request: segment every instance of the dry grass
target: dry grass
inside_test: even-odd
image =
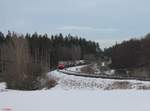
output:
[[[81,68],[81,73],[92,74],[96,73],[95,72],[95,71],[92,67],[88,66]]]
[[[47,87],[48,89],[56,86],[57,85],[57,81],[53,79],[50,79],[47,83]]]
[[[137,88],[137,89],[144,90],[150,90],[150,85],[139,85]]]
[[[130,82],[124,81],[117,81],[115,82],[114,82],[106,87],[105,90],[109,90],[118,89],[131,89],[132,88],[132,84]]]
[[[83,89],[81,88],[85,89],[83,88],[92,89],[99,89],[103,88],[103,84],[99,83],[97,83],[94,81],[88,81],[80,80],[76,81],[78,80],[68,79],[70,80],[64,80],[60,82],[64,85],[62,86],[70,89]]]
[[[115,81],[110,83],[100,82],[92,80],[88,79],[90,80],[85,81],[81,79],[82,80],[67,79],[69,80],[62,80],[61,82],[61,86],[65,88],[66,89],[96,89],[111,90],[122,90],[131,89],[144,90],[148,90],[150,89],[150,85],[148,85],[141,83],[134,83],[126,81]]]

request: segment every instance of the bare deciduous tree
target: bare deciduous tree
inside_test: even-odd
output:
[[[30,54],[30,53],[27,40],[22,37],[19,37],[19,39],[16,35],[12,35],[14,36],[9,40],[8,40],[6,44],[4,44],[2,49],[3,53],[3,60],[7,63],[6,67],[6,71],[4,77],[4,78],[7,83],[8,88],[27,89],[35,89],[39,88],[40,84],[39,80],[40,82],[41,77],[44,77],[45,72],[46,74],[47,69],[43,64],[39,64],[33,63],[32,58]]]

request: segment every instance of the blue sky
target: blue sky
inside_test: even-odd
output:
[[[0,15],[1,13],[0,22],[0,30],[7,33],[7,30],[15,31],[21,33],[27,33],[25,32],[33,33],[33,32],[53,34],[59,33],[76,35],[92,40],[94,40],[100,43],[101,47],[107,47],[113,44],[117,41],[118,42],[129,39],[130,38],[143,36],[149,32],[150,32],[150,5],[149,7],[150,1],[148,0],[0,0]]]

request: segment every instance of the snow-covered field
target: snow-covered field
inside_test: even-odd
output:
[[[119,91],[120,90],[114,91],[95,91],[71,90],[67,91],[63,90],[43,90],[41,91],[26,91],[28,92],[22,91],[12,91],[4,92],[0,93],[0,107],[1,111],[6,108],[13,109],[10,111],[149,111],[150,109],[150,104],[149,106],[150,98],[150,91],[137,91],[133,90]]]
[[[114,88],[114,90],[110,90],[109,88],[113,83],[120,82],[125,81],[113,80],[104,79],[96,78],[88,78],[66,75],[61,73],[57,71],[52,72],[48,74],[51,78],[58,80],[58,85],[55,87],[51,89],[47,90],[29,91],[27,91],[5,90],[5,83],[0,83],[0,111],[150,111],[150,90],[136,90],[141,88],[141,86],[145,86],[149,87],[150,86],[150,82],[145,82],[137,81],[133,80],[127,81],[124,82],[126,82],[130,83],[130,88],[125,90],[126,89],[120,90],[120,88]],[[72,68],[73,70],[76,68]]]
[[[67,75],[55,70],[56,71],[53,71],[48,74],[50,78],[52,78],[58,81],[58,85],[53,89],[61,89],[66,90],[75,89],[80,90],[78,89],[83,90],[108,90],[125,89],[130,89],[134,90],[139,89],[150,89],[150,82],[146,81],[130,80],[118,80],[108,79],[96,78],[82,77],[71,75]],[[69,70],[71,70],[75,71],[75,68],[69,68]]]

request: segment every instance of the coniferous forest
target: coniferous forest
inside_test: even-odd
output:
[[[128,41],[123,41],[122,43],[118,44],[115,45],[109,48],[104,50],[104,55],[110,57],[112,61],[112,68],[118,69],[125,68],[129,69],[132,68],[136,68],[149,66],[150,64],[150,34],[147,34],[144,38],[138,39],[132,39]]]
[[[54,68],[58,65],[58,61],[80,60],[85,58],[87,56],[94,55],[94,57],[98,57],[102,51],[101,50],[98,43],[75,36],[73,36],[69,34],[67,36],[63,36],[61,33],[57,35],[53,35],[49,37],[47,34],[41,35],[35,32],[34,34],[29,34],[27,33],[26,35],[18,34],[17,33],[8,31],[8,34],[4,35],[1,31],[0,34],[0,46],[3,46],[1,45],[6,44],[14,38],[21,38],[27,41],[29,47],[29,51],[32,57],[34,62],[40,63],[41,62],[45,62],[49,64],[50,66],[50,68]]]
[[[61,34],[49,36],[46,34],[42,35],[37,33],[32,34],[28,34],[28,33],[24,35],[22,34],[16,34],[18,33],[8,31],[8,32],[5,36],[1,31],[0,34],[0,78],[4,78],[4,81],[7,82],[7,87],[9,88],[22,89],[38,89],[42,87],[40,82],[41,78],[44,78],[44,81],[46,76],[46,72],[56,69],[58,65],[59,61],[73,61],[90,58],[92,57],[97,59],[102,51],[99,47],[99,44],[95,42],[86,40],[86,39],[75,36],[70,35],[64,36]]]
[[[99,44],[93,41],[89,40],[80,37],[69,35],[65,36],[61,34],[48,36],[46,33],[42,35],[37,33],[30,34],[28,33],[24,35],[13,32],[8,31],[8,33],[4,34],[0,31],[0,78],[7,82],[7,88],[24,89],[32,90],[35,89],[39,89],[43,87],[40,82],[41,78],[46,79],[46,72],[51,71],[57,69],[58,63],[61,61],[70,61],[85,60],[94,62],[99,65],[101,72],[104,68],[106,72],[112,69],[115,70],[114,75],[121,77],[129,77],[146,78],[150,78],[150,34],[148,34],[144,37],[140,39],[132,39],[110,47],[103,50],[100,48]],[[100,66],[104,62],[109,63],[105,66]],[[51,85],[56,84],[52,81]]]
[[[132,76],[136,77],[140,77],[149,78],[150,76],[150,34],[147,34],[147,35],[140,39],[131,39],[127,41],[123,41],[122,43],[118,44],[115,45],[109,48],[105,49],[103,54],[108,57],[111,58],[112,63],[110,65],[111,68],[117,70],[122,70],[122,72],[126,71],[127,75],[126,76],[132,77]],[[121,76],[121,72],[119,72],[120,74]]]

